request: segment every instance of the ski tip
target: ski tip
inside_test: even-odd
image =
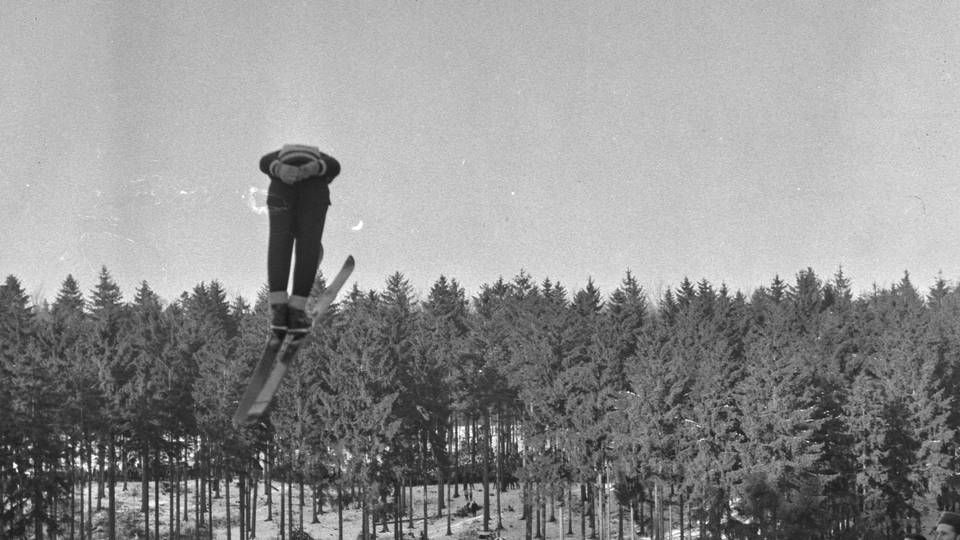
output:
[[[355,260],[353,256],[354,255],[348,255],[348,256],[345,262],[345,266],[347,266],[351,267],[355,266]]]

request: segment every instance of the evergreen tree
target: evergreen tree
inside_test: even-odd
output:
[[[868,306],[873,315],[868,321],[865,348],[868,354],[851,396],[851,410],[880,419],[884,428],[859,443],[863,455],[864,447],[882,452],[881,460],[859,462],[861,476],[869,479],[861,487],[880,480],[888,482],[888,490],[870,492],[875,497],[864,500],[869,510],[887,513],[891,519],[916,519],[937,509],[936,496],[946,484],[952,459],[947,441],[953,441],[955,431],[949,420],[953,408],[952,399],[943,384],[948,367],[930,336],[931,326],[923,301],[906,274],[890,291],[878,290],[868,300]],[[848,420],[855,435],[864,432],[870,421],[851,413]],[[887,524],[891,534],[899,533],[899,522],[892,521]]]
[[[67,488],[67,476],[60,464],[67,451],[65,429],[61,414],[61,384],[64,380],[58,378],[50,347],[42,341],[26,294],[17,278],[9,276],[0,288],[0,345],[0,372],[7,382],[0,394],[0,404],[6,412],[0,422],[0,482],[4,487],[0,492],[0,508],[4,524],[0,531],[11,536],[23,535],[32,527],[34,538],[43,538],[45,529],[52,537],[59,529],[54,507]]]
[[[409,456],[402,453],[412,443],[397,436],[402,420],[393,413],[399,393],[395,386],[397,365],[393,358],[385,354],[379,309],[382,300],[375,293],[363,294],[355,286],[343,304],[341,314],[331,320],[332,331],[338,338],[327,343],[327,361],[320,364],[321,378],[314,391],[319,400],[317,414],[323,433],[318,435],[325,446],[334,450],[332,468],[335,472],[338,492],[353,482],[365,487],[365,502],[370,503],[378,491],[372,487],[378,477],[387,484],[404,473],[403,463],[409,463]],[[399,454],[404,460],[397,460]]]
[[[741,324],[745,307],[731,302],[728,298],[717,294],[709,283],[702,280],[694,294],[682,284],[680,294],[686,298],[673,328],[679,346],[671,356],[673,361],[682,363],[676,369],[685,369],[691,376],[683,416],[701,428],[696,431],[684,430],[693,441],[694,456],[689,464],[685,481],[695,483],[684,487],[690,492],[691,499],[699,504],[707,530],[716,536],[721,533],[725,516],[729,514],[732,490],[739,465],[732,445],[739,436],[740,413],[733,390],[744,376],[744,328]]]
[[[85,302],[78,283],[72,275],[68,275],[63,282],[53,306],[52,310],[55,320],[62,321],[80,316],[83,312],[85,307]]]
[[[97,286],[92,290],[89,304],[93,323],[88,350],[97,369],[98,389],[103,397],[102,417],[97,424],[101,429],[98,438],[99,461],[106,469],[106,479],[108,498],[108,518],[107,531],[109,539],[117,538],[115,484],[117,467],[116,452],[120,430],[119,420],[121,416],[119,392],[131,377],[131,344],[124,339],[130,336],[122,331],[122,325],[126,315],[126,307],[122,302],[122,294],[106,267],[102,267]]]
[[[437,478],[442,483],[449,483],[451,461],[448,452],[447,436],[451,432],[454,410],[454,391],[455,377],[453,369],[455,359],[461,356],[467,347],[466,338],[469,328],[466,296],[464,290],[456,280],[448,280],[442,274],[432,287],[423,308],[416,340],[416,375],[417,393],[421,395],[420,411],[423,418],[422,428],[428,439],[432,459],[437,467]],[[445,506],[440,490],[438,507]]]
[[[423,418],[418,409],[423,398],[420,394],[414,369],[415,341],[418,325],[418,302],[408,281],[401,273],[397,272],[387,278],[385,290],[378,297],[375,321],[379,331],[376,340],[388,370],[393,374],[392,383],[378,380],[372,388],[377,399],[395,389],[396,395],[392,402],[391,416],[400,422],[395,448],[391,448],[391,462],[405,462],[412,465],[422,459],[418,450],[420,446],[420,428]]]
[[[738,435],[731,447],[737,456],[740,491],[734,498],[739,501],[739,514],[750,518],[757,534],[762,537],[796,537],[789,534],[791,530],[827,533],[827,524],[821,522],[821,502],[817,497],[825,480],[814,473],[816,464],[821,458],[822,446],[814,440],[814,434],[824,422],[816,416],[819,401],[814,373],[801,366],[811,363],[808,349],[777,347],[776,342],[762,334],[751,337],[747,350],[745,378],[740,382],[736,391],[737,408],[739,412]]]

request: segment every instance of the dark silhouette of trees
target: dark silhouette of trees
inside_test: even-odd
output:
[[[167,304],[143,281],[127,302],[105,267],[86,299],[73,276],[67,276],[51,305],[32,305],[18,278],[9,275],[0,290],[0,503],[0,537],[92,536],[96,512],[106,510],[105,534],[110,537],[181,535],[188,526],[204,537],[213,537],[212,507],[223,504],[246,537],[262,519],[282,520],[282,536],[291,535],[327,501],[342,509],[354,492],[364,509],[365,534],[413,527],[413,519],[451,519],[451,502],[481,485],[484,528],[500,527],[500,493],[514,485],[522,487],[526,537],[542,536],[558,508],[564,509],[567,534],[617,536],[631,526],[656,539],[667,538],[669,524],[687,539],[695,529],[703,538],[823,538],[894,537],[919,528],[923,517],[960,506],[955,479],[960,371],[960,291],[941,276],[922,295],[906,273],[895,285],[855,296],[842,269],[825,281],[808,268],[745,294],[688,279],[650,300],[632,272],[606,297],[591,281],[573,292],[547,278],[538,283],[525,272],[484,285],[471,299],[456,280],[441,275],[421,300],[401,272],[389,276],[382,291],[351,289],[316,325],[263,423],[236,428],[229,423],[234,406],[267,338],[267,304],[263,292],[252,306],[241,296],[230,300],[218,280],[200,284]],[[140,484],[136,529],[117,515],[116,484],[130,480]],[[437,499],[411,509],[409,494],[432,483],[439,487]],[[250,503],[262,482],[270,482],[268,515],[258,515]],[[164,494],[169,516],[159,514]]]

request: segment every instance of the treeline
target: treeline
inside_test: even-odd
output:
[[[264,293],[252,306],[244,298],[227,299],[220,282],[203,283],[166,305],[144,282],[127,302],[105,268],[87,298],[69,275],[52,304],[33,305],[13,275],[0,288],[0,537],[61,534],[91,539],[94,509],[107,506],[107,535],[116,536],[115,488],[118,481],[141,481],[143,533],[156,538],[213,534],[212,501],[237,486],[236,501],[242,539],[255,532],[257,486],[271,481],[269,519],[281,520],[281,535],[296,528],[295,503],[302,529],[305,484],[337,506],[352,498],[364,506],[363,531],[402,529],[415,485],[440,484],[432,515],[442,515],[465,482],[483,482],[483,527],[498,526],[499,492],[508,483],[522,486],[527,539],[543,536],[548,513],[565,506],[568,534],[616,536],[632,524],[658,540],[674,529],[705,538],[900,538],[939,509],[957,509],[956,483],[960,337],[960,291],[941,278],[922,293],[905,277],[894,286],[855,297],[842,271],[824,281],[807,268],[790,283],[778,278],[748,295],[688,279],[652,304],[629,271],[617,289],[605,296],[591,283],[573,293],[548,279],[538,282],[525,273],[484,286],[472,299],[456,281],[441,276],[421,300],[400,272],[389,277],[383,290],[350,290],[302,350],[265,422],[237,430],[229,424],[236,402],[266,339],[267,315]],[[168,530],[160,531],[159,505],[148,502],[169,497]],[[326,503],[319,496],[308,502],[314,513]]]

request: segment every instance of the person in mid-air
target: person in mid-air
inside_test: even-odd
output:
[[[330,199],[329,184],[340,172],[339,162],[313,146],[290,144],[261,157],[260,170],[270,178],[267,200],[270,230],[267,256],[269,299],[271,311],[271,328],[278,336],[288,332],[306,334],[312,323],[306,311],[306,303],[314,282],[323,252],[321,240]],[[289,296],[287,291],[291,265],[291,257],[295,253],[292,290]]]

